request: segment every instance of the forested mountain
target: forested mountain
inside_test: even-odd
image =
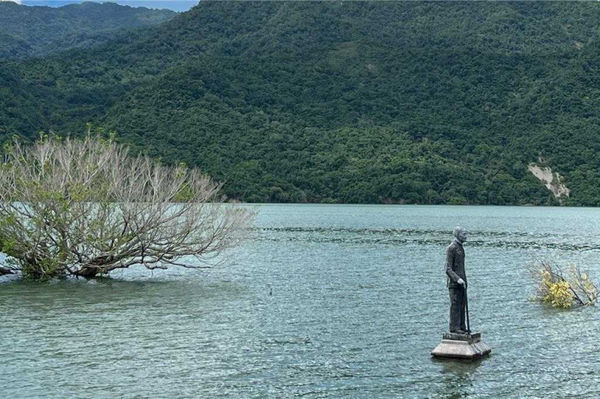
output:
[[[119,38],[104,46],[84,51],[74,51],[36,60],[0,64],[0,136],[18,134],[34,138],[40,130],[82,135],[86,121],[116,132],[119,139],[168,162],[183,162],[198,166],[225,183],[225,192],[231,197],[248,201],[286,201],[511,204],[554,204],[559,203],[526,168],[534,162],[560,173],[572,194],[564,203],[575,205],[600,205],[600,40],[600,5],[596,2],[226,2],[202,0],[198,6],[157,27]]]
[[[153,10],[145,8],[135,8],[109,3],[102,4],[89,2],[64,6],[59,8],[23,6],[10,1],[0,3],[0,59],[39,56],[72,48],[79,48],[88,47],[109,41],[121,30],[159,24],[173,17],[176,13],[166,10]]]

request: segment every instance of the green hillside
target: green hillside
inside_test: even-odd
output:
[[[39,56],[72,48],[80,48],[89,47],[112,40],[116,33],[121,30],[159,24],[173,17],[177,13],[167,10],[152,10],[144,8],[135,8],[109,3],[102,4],[89,2],[69,5],[58,8],[22,6],[10,1],[0,3],[0,59]]]
[[[600,67],[600,3],[508,2],[481,3],[383,2],[204,2],[158,27],[118,38],[105,46],[86,51],[73,51],[42,60],[1,63],[0,112],[0,136],[19,134],[33,138],[39,130],[52,130],[61,134],[82,134],[86,121],[117,132],[119,139],[168,162],[183,162],[198,166],[225,183],[225,192],[232,198],[249,201],[286,201],[383,203],[558,204],[556,199],[526,168],[533,161],[560,173],[572,194],[564,203],[574,205],[600,205],[600,142],[599,137]]]

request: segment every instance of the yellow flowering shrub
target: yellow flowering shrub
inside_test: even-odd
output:
[[[543,298],[544,302],[551,303],[553,307],[566,308],[570,308],[573,304],[573,294],[570,287],[569,283],[566,281],[561,281],[549,284],[548,294]]]
[[[557,308],[570,308],[574,306],[581,306],[593,305],[597,302],[598,294],[598,289],[586,273],[582,273],[577,265],[570,265],[568,272],[564,274],[558,266],[543,262],[531,270],[538,283],[538,290],[536,298]]]

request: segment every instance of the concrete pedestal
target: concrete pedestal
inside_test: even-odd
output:
[[[481,333],[462,334],[450,333],[444,333],[441,343],[430,353],[435,357],[442,358],[451,358],[472,360],[480,358],[491,353],[491,349],[488,345],[481,341]]]

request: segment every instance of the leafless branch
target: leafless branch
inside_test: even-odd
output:
[[[9,257],[17,263],[23,271],[32,271],[34,277],[39,278],[52,275],[71,274],[89,277],[138,264],[150,269],[162,269],[172,266],[204,268],[200,263],[184,261],[219,253],[240,242],[253,215],[246,207],[223,203],[219,185],[196,169],[160,165],[146,157],[130,156],[126,147],[115,143],[98,140],[89,136],[81,140],[45,138],[32,146],[24,146],[16,141],[6,153],[0,171],[0,238]]]

